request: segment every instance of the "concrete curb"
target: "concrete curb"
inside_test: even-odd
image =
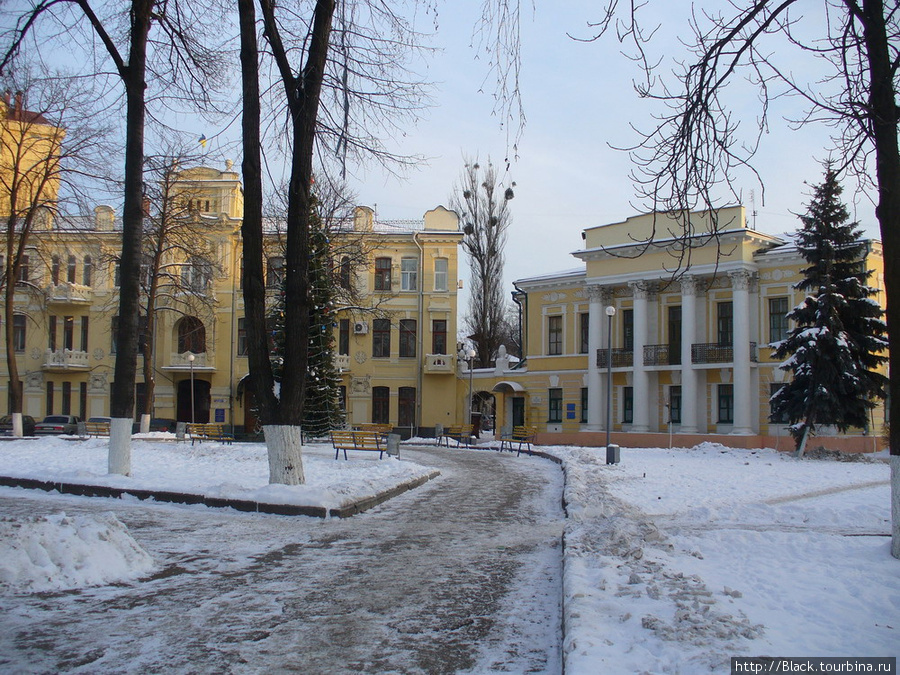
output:
[[[305,516],[323,518],[333,517],[345,518],[361,513],[419,486],[441,474],[435,470],[424,476],[406,482],[384,491],[335,508],[304,505],[269,503],[246,500],[212,497],[200,494],[130,488],[124,488],[23,478],[0,476],[0,486],[42,490],[48,492],[56,491],[60,493],[81,496],[118,498],[133,497],[142,501],[151,500],[158,502],[185,504],[201,504],[211,508],[231,508],[239,511],[291,516]]]

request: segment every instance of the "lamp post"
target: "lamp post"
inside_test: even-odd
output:
[[[195,410],[194,387],[194,367],[195,355],[191,352],[188,357],[190,368],[190,377],[191,417],[191,424],[195,423]]]
[[[606,447],[609,448],[610,444],[611,421],[612,399],[612,351],[611,342],[612,320],[616,313],[616,308],[613,306],[606,306],[605,311],[608,321],[607,352],[607,400],[606,423]]]

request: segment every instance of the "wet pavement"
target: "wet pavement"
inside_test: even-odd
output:
[[[442,476],[369,512],[345,520],[248,514],[207,508],[37,494],[24,490],[0,489],[0,516],[17,516],[56,513],[114,512],[141,546],[160,564],[159,572],[141,582],[64,592],[0,596],[0,672],[169,673],[452,673],[465,672],[560,673],[560,638],[562,475],[558,465],[539,458],[485,451],[403,446],[403,458],[441,470]]]

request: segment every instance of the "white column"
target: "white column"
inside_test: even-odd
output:
[[[692,276],[684,276],[681,280],[682,308],[681,373],[681,433],[698,433],[697,412],[697,373],[692,362],[692,346],[696,338],[696,293],[697,279]]]
[[[734,421],[732,434],[748,435],[753,433],[752,417],[758,415],[758,404],[752,395],[751,388],[752,382],[750,360],[750,312],[749,291],[751,279],[751,273],[745,270],[728,273],[732,283],[733,325],[733,353]]]
[[[644,365],[643,356],[643,350],[648,338],[648,307],[649,287],[643,282],[631,282],[634,301],[634,341],[633,364],[633,421],[631,430],[635,432],[649,432],[649,377]]]
[[[602,372],[598,365],[598,350],[602,348],[603,319],[605,318],[604,307],[604,299],[609,295],[602,287],[595,285],[588,285],[587,290],[589,301],[588,374],[588,423],[582,428],[586,431],[600,431],[604,429],[604,416],[605,390],[603,386]]]

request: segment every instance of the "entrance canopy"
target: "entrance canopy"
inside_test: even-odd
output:
[[[491,391],[499,393],[525,393],[525,388],[517,382],[509,381],[501,381],[496,384]]]

